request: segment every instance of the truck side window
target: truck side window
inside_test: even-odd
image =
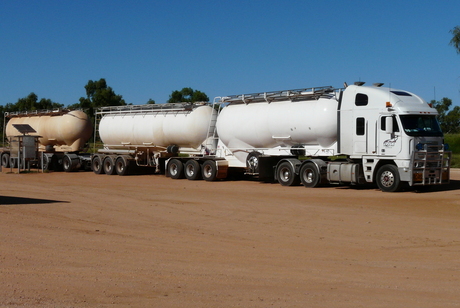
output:
[[[365,118],[357,118],[356,121],[356,135],[364,135],[365,133]]]
[[[358,93],[357,95],[356,93],[355,104],[357,106],[364,106],[368,105],[368,96],[364,94]]]
[[[393,131],[395,132],[399,132],[399,129],[398,124],[395,117],[393,117]],[[388,117],[381,117],[381,130],[384,131],[386,130],[386,121],[384,120]]]

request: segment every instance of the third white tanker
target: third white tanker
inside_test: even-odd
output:
[[[1,165],[6,168],[15,166],[26,167],[24,159],[20,154],[23,150],[22,139],[22,133],[17,128],[26,125],[31,131],[26,133],[26,135],[36,138],[37,142],[36,153],[29,158],[44,169],[63,169],[66,171],[73,171],[81,168],[87,169],[91,169],[91,158],[90,154],[82,153],[88,140],[91,136],[93,132],[93,126],[85,112],[79,110],[56,109],[58,110],[43,110],[27,112],[15,112],[5,113],[5,120],[8,120],[5,131],[9,147],[5,149],[1,152]]]
[[[382,87],[378,84],[364,87],[362,82],[341,89],[325,87],[235,95],[215,98],[213,106],[191,104],[118,107],[100,109],[97,114],[101,119],[99,133],[105,145],[93,159],[92,166],[95,173],[118,174],[123,175],[132,171],[134,167],[153,167],[174,179],[186,178],[190,180],[203,179],[209,181],[227,178],[230,174],[239,173],[258,177],[265,181],[276,181],[285,186],[301,184],[307,187],[316,187],[325,183],[346,184],[376,183],[381,190],[390,192],[399,190],[405,183],[411,186],[435,185],[449,183],[451,152],[446,151],[441,130],[436,119],[437,112],[422,99],[411,92]]]

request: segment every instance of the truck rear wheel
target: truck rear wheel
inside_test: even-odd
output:
[[[100,156],[96,156],[94,157],[93,157],[91,165],[92,167],[93,172],[96,174],[102,174],[104,171],[102,167],[102,161]]]
[[[184,177],[183,166],[182,162],[180,160],[176,159],[172,159],[168,164],[167,169],[169,176],[173,179],[181,179]]]
[[[277,178],[279,183],[284,186],[294,186],[300,184],[300,180],[298,176],[295,173],[294,167],[293,167],[291,163],[287,162],[282,162],[278,167],[276,171],[277,173]]]
[[[110,156],[108,156],[104,159],[103,164],[103,169],[105,174],[110,175],[115,175],[116,173],[115,166],[115,162],[114,157]]]
[[[63,170],[66,172],[70,172],[74,171],[73,168],[72,161],[69,156],[65,155],[62,160]]]
[[[185,177],[189,180],[197,180],[201,179],[201,167],[198,161],[191,159],[193,160],[188,160],[185,165],[184,174],[185,172]]]
[[[40,167],[45,171],[49,171],[51,166],[51,157],[44,153],[42,154],[43,156],[41,160],[40,158]]]
[[[399,191],[401,187],[401,183],[399,175],[398,168],[394,165],[386,164],[388,165],[384,165],[378,169],[376,178],[377,184],[380,189],[385,192],[394,192]]]
[[[117,158],[115,164],[115,170],[118,175],[123,176],[128,174],[129,172],[129,163],[125,158],[120,156],[120,157]]]
[[[305,187],[311,188],[319,186],[321,178],[321,176],[318,169],[314,163],[308,162],[310,163],[306,163],[301,167],[300,174],[300,179],[302,183]]]
[[[215,162],[211,160],[208,160],[204,162],[202,166],[202,176],[204,180],[208,181],[212,181],[216,180],[217,172],[217,167]]]
[[[10,165],[10,157],[9,153],[3,153],[3,155],[1,157],[1,166],[5,168],[8,168]]]

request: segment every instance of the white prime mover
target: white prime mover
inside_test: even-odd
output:
[[[376,183],[382,191],[398,191],[404,184],[425,186],[449,183],[451,153],[445,150],[443,135],[436,119],[437,111],[414,93],[383,87],[381,83],[366,87],[360,82],[341,89],[325,87],[236,95],[216,98],[212,106],[205,104],[189,104],[113,107],[107,107],[96,112],[102,117],[99,126],[99,133],[105,148],[93,157],[93,169],[95,173],[128,174],[130,165],[154,167],[172,178],[203,179],[209,181],[226,178],[234,172],[255,176],[265,181],[276,181],[285,186],[301,184],[307,187],[315,187],[325,183],[348,184]]]

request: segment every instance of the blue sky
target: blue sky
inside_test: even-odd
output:
[[[359,80],[369,83],[380,82],[418,94],[428,101],[432,99],[451,98],[455,105],[460,105],[460,57],[449,43],[452,36],[448,31],[460,24],[460,3],[456,1],[358,1],[244,1],[172,0],[166,1],[50,0],[44,1],[0,0],[0,104],[12,103],[34,91],[40,98],[47,98],[65,105],[76,103],[79,98],[86,95],[84,87],[89,80],[106,79],[108,84],[129,103],[144,104],[151,98],[158,103],[165,102],[173,90],[189,87],[205,92],[211,99],[216,96],[319,86],[341,87],[344,82],[352,83]]]

